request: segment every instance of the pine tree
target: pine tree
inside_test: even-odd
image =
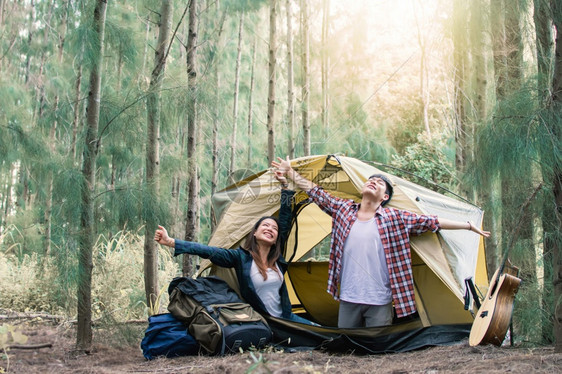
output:
[[[147,303],[154,312],[159,290],[157,277],[158,265],[157,247],[152,237],[157,227],[157,221],[159,208],[160,182],[159,178],[160,170],[160,157],[159,152],[161,115],[160,114],[160,93],[170,47],[169,43],[173,9],[171,0],[162,0],[159,23],[158,40],[155,52],[154,67],[152,71],[147,100],[147,135],[146,158],[146,183],[148,203],[144,208],[149,210],[145,216],[146,220],[145,229],[144,262],[145,291]]]
[[[268,135],[267,137],[268,141],[267,145],[268,165],[274,160],[275,154],[275,115],[276,93],[276,80],[277,63],[276,59],[277,53],[277,30],[276,26],[277,20],[277,0],[270,0],[269,25],[269,54],[268,87],[267,127]]]
[[[188,87],[188,103],[187,108],[188,112],[187,131],[188,136],[187,145],[187,161],[188,172],[187,176],[188,182],[188,205],[186,215],[185,240],[190,241],[198,241],[198,235],[199,189],[197,162],[198,163],[197,151],[198,141],[198,124],[197,101],[198,92],[197,71],[197,0],[191,0],[189,4],[189,21],[188,42],[186,48]],[[184,254],[183,259],[183,272],[184,276],[190,276],[193,272],[190,256]]]
[[[104,48],[104,41],[107,0],[98,0],[95,6],[93,27],[97,38],[96,43],[96,50],[92,51],[95,55],[90,73],[90,87],[87,108],[87,131],[85,142],[82,171],[83,179],[81,188],[82,194],[80,232],[79,278],[78,285],[77,349],[88,352],[92,343],[92,306],[91,297],[92,275],[92,254],[95,241],[94,220],[94,194],[96,182],[96,160],[99,149],[98,129],[99,125],[102,72],[102,60]]]

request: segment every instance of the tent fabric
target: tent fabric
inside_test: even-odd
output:
[[[470,325],[473,320],[472,312],[464,310],[465,278],[472,277],[483,294],[487,291],[488,282],[483,243],[478,235],[467,230],[443,230],[436,233],[427,233],[411,238],[412,258],[416,304],[419,315],[415,326],[410,324],[406,331],[415,330],[411,334],[395,325],[387,327],[383,335],[391,335],[396,339],[412,339],[420,341],[396,349],[401,349],[431,342],[432,331],[452,330],[448,338],[432,340],[441,343],[446,340],[461,339],[466,329],[457,327]],[[456,198],[446,196],[395,176],[357,159],[338,155],[316,155],[291,160],[292,167],[303,176],[313,181],[335,196],[361,201],[360,191],[364,183],[370,175],[377,173],[387,176],[393,182],[394,196],[387,206],[422,214],[428,214],[459,221],[470,221],[478,225],[482,224],[483,212],[479,208]],[[328,272],[326,258],[307,259],[313,249],[327,246],[331,229],[331,217],[324,213],[314,204],[307,203],[307,194],[299,189],[294,197],[298,207],[283,256],[290,261],[286,279],[289,292],[295,312],[304,311],[307,317],[325,326],[336,326],[338,304],[326,291]],[[208,245],[234,249],[241,243],[259,217],[276,214],[279,208],[280,186],[272,170],[263,170],[216,193],[212,198],[218,215],[216,228]],[[226,280],[233,288],[238,289],[233,271],[213,267],[210,272]],[[319,335],[331,339],[342,334],[354,341],[358,333],[355,329],[343,332],[336,330],[322,331]],[[374,340],[364,351],[379,351]],[[375,338],[371,329],[367,329],[366,341]],[[290,324],[295,331],[310,328],[293,326],[290,322],[284,322],[284,326]],[[201,271],[210,266],[209,262],[202,261]]]
[[[377,327],[357,329],[344,329],[324,327],[316,327],[268,316],[267,321],[273,332],[274,343],[285,348],[310,347],[336,353],[352,354],[376,354],[404,352],[434,346],[457,344],[469,338],[471,324],[440,325],[423,327],[418,319],[386,327]]]

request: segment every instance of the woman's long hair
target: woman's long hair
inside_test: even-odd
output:
[[[247,237],[243,248],[249,251],[255,262],[261,275],[263,276],[264,280],[267,280],[267,268],[271,268],[277,271],[280,277],[279,270],[275,264],[281,253],[280,233],[278,231],[276,242],[271,246],[266,259],[267,267],[264,267],[259,248],[255,235],[254,235],[261,223],[266,219],[270,219],[276,222],[279,230],[279,223],[276,217],[269,216],[264,216],[257,221]]]

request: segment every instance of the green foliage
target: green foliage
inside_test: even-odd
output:
[[[6,368],[0,367],[0,373],[9,372],[9,356],[7,353],[11,344],[25,344],[29,338],[24,334],[15,326],[8,324],[2,324],[0,327],[0,348],[3,353],[3,359],[5,358],[7,362]]]
[[[392,166],[396,168],[392,171],[398,176],[411,180],[427,188],[441,192],[435,185],[440,185],[448,189],[454,189],[457,183],[454,161],[447,157],[447,145],[448,137],[444,134],[440,134],[430,137],[424,134],[419,134],[416,142],[406,147],[402,155],[392,155]],[[412,174],[420,178],[412,178]]]
[[[249,354],[252,360],[252,363],[245,372],[247,374],[253,373],[257,371],[258,372],[272,373],[272,371],[268,366],[269,363],[276,364],[276,362],[271,362],[265,358],[262,354],[263,353],[258,353],[258,357],[253,353],[255,352],[249,351]]]
[[[54,314],[58,314],[61,310],[56,301],[56,290],[51,287],[52,282],[53,270],[43,266],[36,254],[31,255],[24,255],[20,261],[15,257],[0,252],[0,307],[20,311],[44,311]]]
[[[364,105],[356,94],[352,94],[348,97],[344,111],[336,116],[344,119],[337,122],[335,121],[331,124],[329,129],[321,129],[319,123],[312,128],[312,139],[324,139],[324,141],[315,144],[314,148],[315,154],[329,153],[343,153],[349,156],[364,160],[371,160],[381,162],[387,162],[394,150],[388,139],[387,132],[387,126],[383,123],[375,123],[365,110]],[[345,138],[345,142],[341,141]]]
[[[535,79],[523,83],[520,89],[505,97],[498,104],[490,121],[479,128],[476,134],[475,159],[468,169],[467,178],[471,183],[488,188],[481,193],[489,195],[484,207],[489,212],[501,220],[501,232],[497,233],[501,241],[502,254],[508,251],[511,262],[521,269],[522,284],[517,295],[514,311],[515,338],[527,345],[547,344],[552,342],[552,321],[555,303],[552,285],[553,278],[552,269],[552,239],[560,238],[560,225],[551,225],[554,197],[552,193],[556,169],[562,171],[560,131],[562,127],[559,112],[550,108],[540,108],[537,104]],[[521,207],[540,182],[545,186],[531,203],[524,217],[521,216]],[[523,219],[524,223],[519,235],[514,237],[513,229]]]
[[[36,254],[23,256],[21,260],[4,250],[0,250],[0,307],[20,311],[40,311],[72,317],[76,311],[76,273],[75,275],[77,251],[60,252],[63,250],[56,247],[57,255],[41,260]],[[144,237],[130,232],[117,232],[110,238],[100,237],[95,245],[92,298],[93,318],[109,321],[122,321],[147,317],[149,308],[146,304],[142,285],[144,281],[143,274],[144,252]],[[167,250],[161,249],[159,253],[159,263],[158,282],[163,288],[178,274],[178,265]],[[167,292],[161,292],[159,306],[152,311],[161,312],[167,304]],[[61,258],[66,258],[67,264],[61,264]],[[65,268],[70,270],[69,274],[64,273]]]
[[[76,280],[82,180],[81,166],[84,143],[85,104],[92,61],[97,61],[93,17],[95,1],[46,2],[4,2],[4,18],[0,27],[0,207],[9,213],[0,223],[0,251],[4,267],[0,280],[22,284],[21,277],[29,277],[31,289],[16,297],[2,281],[0,301],[16,308],[31,307],[73,314],[76,303]],[[440,21],[430,23],[436,38],[425,32],[425,15],[417,14],[415,28],[406,13],[393,17],[399,6],[379,4],[331,3],[330,34],[324,46],[319,35],[321,2],[310,2],[310,104],[308,109],[313,154],[342,153],[367,161],[386,163],[413,174],[454,190],[458,182],[454,167],[455,143],[445,123],[454,111],[450,90],[452,43],[442,35],[450,36],[450,4],[438,9]],[[132,230],[154,220],[180,228],[187,205],[186,186],[188,121],[195,113],[187,112],[193,93],[187,91],[186,56],[187,18],[183,19],[172,42],[161,90],[160,196],[151,196],[145,183],[146,98],[153,62],[160,0],[108,2],[102,70],[102,94],[94,195],[96,235],[103,234],[94,252],[94,313],[106,322],[145,313],[142,271],[142,239],[136,234],[125,235],[120,230]],[[218,123],[218,190],[227,185],[231,145],[234,71],[240,12],[245,11],[236,147],[237,169],[260,170],[267,167],[268,42],[269,18],[267,1],[230,0],[200,4],[198,23],[197,80],[198,167],[201,179],[200,242],[209,238],[209,202],[211,193],[213,124]],[[492,189],[484,204],[487,212],[512,219],[517,215],[522,196],[527,196],[530,185],[542,179],[551,191],[556,171],[562,170],[561,110],[538,110],[534,80],[510,97],[502,98],[490,120],[475,133],[474,163],[468,165],[469,176],[457,176],[468,185],[481,187],[480,198]],[[287,71],[284,3],[279,5],[275,129],[276,155],[287,154]],[[300,8],[294,7],[293,31],[296,113],[296,157],[303,155],[302,102],[302,40],[298,24]],[[419,86],[419,41],[426,43],[428,118],[433,138],[425,137]],[[320,58],[327,55],[329,67],[328,109],[330,122],[325,129],[321,121],[322,102]],[[532,293],[541,290],[530,285],[520,292],[522,306],[533,305]],[[71,155],[75,108],[78,114],[77,157]],[[248,104],[251,93],[253,102],[253,135],[247,136]],[[187,3],[175,0],[173,30]],[[51,218],[51,251],[46,253],[46,221]],[[558,238],[560,229],[545,226],[545,236]],[[221,42],[217,41],[218,21],[226,14]],[[249,91],[252,62],[256,66],[253,92]],[[466,87],[466,103],[475,104],[471,87]],[[316,256],[326,256],[327,243],[317,248]],[[80,67],[82,76],[80,93],[75,91]],[[553,197],[540,195],[540,202],[551,202]],[[124,283],[123,293],[110,291],[121,290],[116,273]],[[52,213],[49,218],[46,203],[52,200]],[[545,289],[552,276],[545,270]],[[62,34],[64,17],[68,16],[66,31]],[[251,60],[256,40],[256,61]],[[64,40],[62,59],[57,55]],[[432,189],[435,185],[414,179]],[[247,163],[248,150],[253,155]]]
[[[42,233],[40,225],[39,226],[35,220],[38,213],[34,208],[17,213],[10,221],[11,223],[4,229],[3,236],[3,241],[2,245],[10,249],[10,253],[12,253],[20,259],[22,259],[24,255],[31,255],[41,251],[42,245]]]
[[[401,154],[405,152],[407,148],[419,141],[419,136],[424,130],[422,124],[422,118],[419,110],[419,106],[414,99],[410,97],[411,98],[402,98],[402,101],[406,101],[405,105],[408,105],[403,110],[401,114],[400,125],[393,126],[389,131],[389,133],[392,144],[399,154]]]
[[[553,265],[550,253],[544,251],[544,242],[535,242],[528,240],[519,240],[510,252],[510,258],[520,269],[519,277],[522,281],[514,303],[513,316],[514,335],[515,341],[523,346],[532,346],[552,344],[555,340],[552,326],[555,304],[554,284],[551,280]]]

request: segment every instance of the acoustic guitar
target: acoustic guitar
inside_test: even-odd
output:
[[[513,307],[513,303],[521,281],[521,279],[507,273],[500,274],[501,269],[497,269],[493,277],[493,281],[477,313],[470,332],[469,341],[470,346],[489,344],[493,344],[497,346],[501,346],[510,323]]]
[[[507,332],[511,319],[513,308],[513,303],[521,281],[517,276],[517,269],[506,265],[509,250],[507,250],[504,256],[501,266],[497,269],[492,278],[488,291],[479,308],[472,326],[469,338],[469,345],[472,346],[488,344],[493,344],[497,346],[501,346]],[[507,248],[512,248],[512,244],[520,229],[522,224],[525,211],[542,186],[541,182],[533,193],[522,206],[519,221],[514,231],[510,237],[510,241]]]

